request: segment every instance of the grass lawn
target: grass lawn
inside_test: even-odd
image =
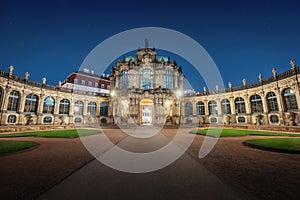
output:
[[[30,141],[22,141],[4,140],[0,140],[0,154],[8,153],[17,151],[26,149],[39,145],[39,143]]]
[[[275,132],[260,131],[252,130],[247,130],[229,129],[224,129],[226,128],[222,129],[220,137],[224,137],[243,136],[255,135],[258,136],[281,136],[296,137],[300,137],[300,134],[294,134]],[[208,130],[208,129],[198,130],[194,130],[189,133],[191,133],[201,135],[205,135],[215,137],[217,137],[220,131],[220,129],[216,128],[211,128],[207,134]]]
[[[246,145],[255,146],[255,147],[273,150],[279,150],[287,152],[300,153],[300,138],[266,138],[262,139],[253,139],[245,141],[245,143]]]
[[[73,129],[69,130],[56,130],[44,131],[26,132],[15,133],[7,134],[0,134],[0,138],[13,137],[27,137],[31,136],[40,137],[59,138],[78,138],[80,134],[80,136],[83,136],[92,135],[100,133],[100,131],[96,130],[80,129],[78,132],[76,129]],[[79,131],[79,135],[78,134]]]

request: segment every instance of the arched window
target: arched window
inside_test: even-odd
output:
[[[74,112],[73,110],[74,115],[83,115],[83,111],[84,103],[81,101],[76,101],[74,104]]]
[[[285,109],[285,111],[294,111],[298,109],[295,93],[294,89],[288,88],[284,90],[283,97]]]
[[[101,84],[101,89],[104,89],[105,86],[103,85],[105,84]]]
[[[70,102],[68,99],[63,99],[60,101],[59,110],[59,114],[63,114],[67,115],[69,114]]]
[[[128,70],[123,70],[121,71],[120,84],[120,89],[127,89],[129,85],[129,81]]]
[[[153,74],[151,70],[149,69],[143,69],[142,71],[141,69],[140,76],[140,88],[143,89],[152,89],[153,87]]]
[[[24,112],[31,113],[37,113],[38,103],[38,96],[34,94],[30,94],[26,96],[24,111]]]
[[[185,116],[188,116],[193,115],[193,110],[192,103],[188,102],[185,104]]]
[[[209,115],[218,115],[217,106],[217,105],[216,101],[212,100],[213,101],[209,101],[208,105],[209,109]]]
[[[276,96],[274,92],[270,92],[267,94],[267,98],[268,108],[269,112],[278,112],[278,105]]]
[[[19,107],[20,95],[18,91],[14,90],[10,93],[9,98],[9,100],[7,108],[8,111],[17,111]]]
[[[100,104],[100,115],[105,116],[109,115],[108,114],[108,103],[104,102]]]
[[[168,70],[166,70],[164,76],[164,88],[171,89],[173,89],[174,83],[173,75],[172,71]]]
[[[245,104],[245,102],[243,98],[241,97],[237,97],[235,100],[235,104],[236,114],[242,114],[246,113]]]
[[[222,113],[223,115],[227,114],[231,114],[230,101],[228,99],[224,99],[221,101],[221,105]]]
[[[43,113],[53,114],[54,110],[55,101],[54,98],[48,96],[48,98],[47,96],[44,100]]]
[[[263,111],[263,106],[261,97],[258,95],[252,95],[250,98],[251,108],[251,112],[254,113],[262,113]]]
[[[205,106],[203,102],[197,102],[196,106],[197,110],[197,114],[200,115],[205,115]]]
[[[95,102],[89,102],[88,105],[88,115],[93,116],[97,115],[96,114],[96,110],[97,106]]]

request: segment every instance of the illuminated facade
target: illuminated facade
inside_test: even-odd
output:
[[[217,86],[215,91],[207,91],[184,95],[183,90],[183,81],[182,68],[178,66],[175,61],[171,61],[170,58],[156,55],[156,50],[149,47],[137,50],[137,56],[130,56],[116,62],[109,77],[106,81],[106,89],[110,89],[110,94],[104,93],[97,87],[97,92],[84,89],[64,87],[62,83],[55,86],[47,85],[44,77],[41,83],[29,80],[28,72],[22,77],[13,74],[13,67],[9,66],[9,71],[0,71],[0,119],[1,125],[55,125],[92,124],[109,123],[150,125],[159,124],[175,124],[186,123],[209,124],[250,125],[283,126],[300,126],[299,107],[300,98],[299,87],[300,67],[296,66],[295,61],[291,61],[291,69],[281,73],[277,73],[276,68],[272,70],[272,76],[264,80],[260,74],[258,82],[247,84],[246,79],[242,80],[243,85],[234,87],[229,83],[228,88],[219,90]]]

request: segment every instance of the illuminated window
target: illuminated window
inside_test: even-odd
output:
[[[97,106],[95,102],[89,102],[88,105],[88,115],[95,116],[96,114],[96,110]]]
[[[287,89],[285,89],[283,95],[284,104],[285,108],[285,111],[296,111],[298,108],[296,99],[295,92],[293,89],[289,88]]]
[[[24,112],[31,113],[35,113],[37,112],[38,102],[38,96],[33,94],[30,94],[26,96],[24,111]]]
[[[218,115],[217,106],[217,105],[216,101],[212,100],[213,101],[209,101],[208,105],[209,109],[209,115]]]
[[[149,69],[143,69],[140,73],[140,88],[143,89],[153,89],[153,74],[151,70]]]
[[[46,97],[44,100],[43,113],[53,114],[54,110],[55,101],[54,98],[50,97]]]
[[[203,102],[198,102],[196,106],[197,106],[197,114],[200,115],[205,115],[205,106]]]
[[[221,101],[221,105],[222,113],[223,115],[227,114],[231,114],[230,101],[228,99],[224,99]]]
[[[185,104],[185,116],[188,116],[193,115],[193,110],[192,103],[188,102]]]
[[[267,94],[267,98],[268,108],[269,112],[277,112],[278,110],[278,105],[276,96],[274,92],[271,92]]]
[[[243,98],[239,97],[238,96],[235,100],[235,104],[236,114],[242,114],[246,113],[245,104],[245,102]]]
[[[173,74],[170,70],[166,70],[164,76],[164,88],[171,89],[173,89],[174,82],[173,78]]]
[[[59,110],[59,114],[64,114],[68,115],[69,113],[70,101],[67,99],[63,99],[60,101]]]
[[[262,113],[263,111],[263,106],[261,97],[258,95],[253,95],[250,97],[251,109],[252,113]]]
[[[100,115],[105,116],[109,115],[108,114],[108,103],[104,102],[100,104]]]
[[[20,95],[18,91],[13,90],[10,94],[9,96],[9,100],[7,110],[10,111],[17,111],[19,107]]]
[[[129,81],[128,70],[123,70],[121,71],[120,84],[120,89],[124,89],[128,88],[129,84]]]
[[[74,112],[73,110],[74,115],[83,115],[83,111],[84,103],[81,101],[76,101],[74,104]]]

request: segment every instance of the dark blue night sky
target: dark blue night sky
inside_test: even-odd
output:
[[[15,73],[22,76],[27,70],[31,74],[30,79],[40,81],[44,75],[47,79],[47,83],[55,85],[60,80],[64,80],[69,73],[77,70],[88,53],[101,42],[110,36],[129,29],[140,27],[164,27],[179,31],[191,37],[200,43],[212,57],[219,68],[226,86],[229,80],[234,85],[242,85],[241,79],[246,77],[248,82],[258,81],[258,74],[262,73],[265,78],[272,75],[271,69],[275,66],[280,73],[290,68],[289,60],[294,59],[300,63],[300,4],[297,0],[273,1],[194,1],[147,1],[143,0],[137,1],[77,1],[10,1],[1,1],[0,6],[0,68],[7,70],[8,65],[14,65]],[[197,81],[191,74],[190,67],[185,62],[181,63],[177,61],[179,65],[183,65],[183,71],[197,91],[202,90],[203,84]]]

